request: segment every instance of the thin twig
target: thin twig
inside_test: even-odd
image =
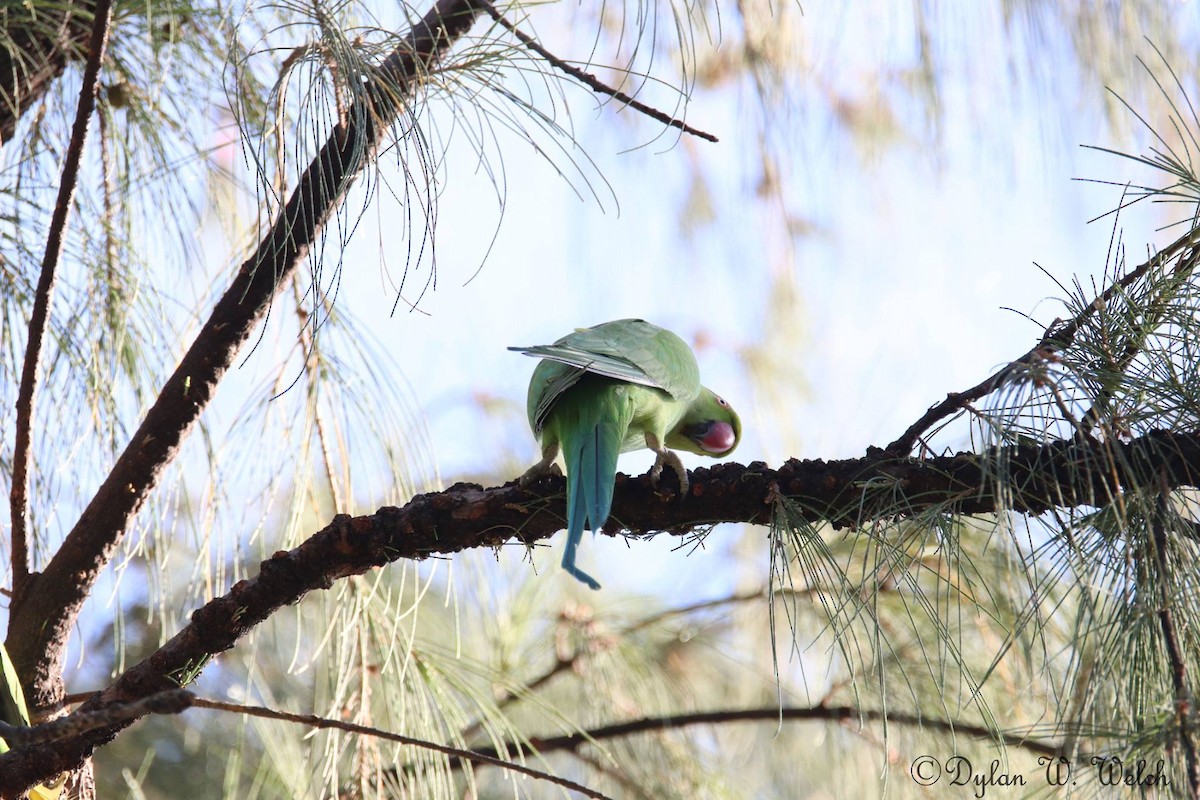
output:
[[[821,592],[822,587],[812,587],[801,589],[789,587],[778,587],[772,590],[765,586],[758,589],[697,602],[685,606],[666,609],[657,613],[643,618],[623,629],[621,635],[628,635],[661,622],[672,617],[689,615],[694,613],[724,606],[769,599],[773,595],[789,595],[797,597],[810,597]]]
[[[111,19],[112,0],[97,0],[89,45],[89,51],[70,139],[64,160],[56,202],[50,223],[40,275],[28,328],[28,337],[17,401],[10,507],[12,530],[13,593],[19,597],[27,585],[30,573],[29,535],[27,520],[29,502],[32,429],[41,352],[46,332],[58,266],[64,247],[67,226],[78,181],[79,166],[87,138],[90,119],[94,111],[100,70],[107,42]]]
[[[555,784],[598,800],[610,800],[606,795],[575,782],[504,759],[493,753],[488,754],[441,744],[380,729],[308,714],[297,714],[256,706],[195,698],[191,701],[194,706],[295,723],[316,729],[334,729],[358,735],[369,736],[429,750],[454,757],[459,765],[464,760],[513,771]]]
[[[308,384],[313,397],[312,417],[314,421],[319,448],[335,513],[348,513],[348,509],[335,470],[327,432],[318,394],[321,386],[320,355],[316,348],[316,333],[315,314],[309,314],[305,311],[298,281],[294,276],[291,282],[299,326],[298,346],[303,360],[303,369],[308,378]],[[314,305],[320,308],[320,293],[314,284],[313,291],[315,299]]]
[[[554,67],[589,87],[596,93],[608,95],[641,113],[661,123],[714,143],[719,139],[714,135],[692,127],[682,120],[671,116],[659,110],[640,102],[631,96],[605,84],[593,75],[572,65],[551,53],[535,39],[522,31],[506,19],[500,11],[488,0],[481,0],[483,9],[491,16],[494,21],[512,34],[525,46],[543,58]]]
[[[636,774],[632,775],[621,771],[620,764],[616,763],[611,759],[588,752],[582,753],[574,752],[574,758],[594,771],[621,786],[624,792],[623,797],[638,797],[647,800],[655,800],[659,795],[649,793],[654,787],[644,784]]]
[[[1069,321],[1051,326],[1036,345],[1021,357],[1011,362],[977,385],[964,391],[950,394],[942,401],[932,406],[898,438],[886,447],[886,452],[894,456],[909,453],[920,435],[937,422],[962,410],[966,404],[984,397],[1002,386],[1015,370],[1034,363],[1049,353],[1061,351],[1071,344],[1083,324],[1118,293],[1126,289],[1150,270],[1181,254],[1187,249],[1200,247],[1200,227],[1192,230],[1110,286]],[[1181,259],[1180,269],[1186,263],[1190,265],[1190,259]]]
[[[1171,281],[1146,308],[1142,324],[1137,332],[1129,336],[1118,356],[1112,359],[1107,368],[1114,375],[1124,375],[1141,352],[1152,331],[1160,324],[1166,313],[1170,298],[1184,280],[1190,278],[1200,260],[1200,247],[1194,247],[1190,252],[1180,257],[1180,261],[1173,271]],[[1106,411],[1114,395],[1112,383],[1102,386],[1094,402],[1081,419],[1083,427],[1090,433],[1100,422],[1101,415]]]
[[[537,753],[543,754],[553,751],[574,751],[582,745],[644,733],[670,730],[697,725],[722,725],[741,722],[811,721],[816,720],[851,722],[881,722],[937,730],[956,735],[995,741],[1041,755],[1055,757],[1066,756],[1061,747],[1055,744],[1032,739],[1026,734],[1002,732],[977,725],[913,714],[845,706],[770,707],[735,709],[643,718],[576,732],[557,737],[533,738]],[[490,754],[495,752],[490,748],[473,751],[477,754]]]

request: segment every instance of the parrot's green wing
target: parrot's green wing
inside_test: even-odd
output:
[[[639,319],[623,319],[572,332],[552,344],[508,349],[547,360],[539,364],[533,377],[529,399],[529,418],[534,431],[540,433],[549,412],[564,392],[576,384],[584,374],[591,373],[664,391],[674,400],[686,404],[696,398],[701,389],[698,363],[689,346],[674,333]]]

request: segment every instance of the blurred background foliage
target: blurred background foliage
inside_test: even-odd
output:
[[[94,690],[170,636],[194,609],[340,513],[364,513],[461,479],[501,484],[534,460],[522,393],[531,364],[501,352],[608,318],[645,313],[687,337],[749,421],[739,460],[848,456],[887,442],[932,403],[1024,352],[1053,320],[1078,314],[1107,283],[1195,223],[1199,25],[1188,2],[666,3],[511,4],[500,11],[553,52],[641,101],[722,136],[713,146],[598,98],[482,20],[409,102],[377,164],[356,186],[129,535],[81,621],[73,646],[69,690]],[[1149,475],[1143,494],[1045,517],[963,518],[944,508],[909,516],[898,493],[888,514],[847,531],[809,525],[784,501],[771,528],[730,526],[644,542],[599,538],[585,550],[618,579],[590,594],[556,571],[557,556],[513,546],[352,578],[283,612],[201,673],[199,694],[328,717],[460,747],[485,748],[621,798],[924,796],[908,767],[921,754],[999,763],[1048,794],[1037,749],[1002,737],[1155,758],[1175,750],[1173,701],[1154,616],[1167,575],[1143,566],[1155,529],[1189,530],[1195,498],[1176,492],[1165,510]],[[424,9],[370,2],[196,3],[118,2],[98,118],[77,197],[37,420],[33,510],[36,567],[53,552],[228,279],[376,64]],[[173,719],[147,719],[98,753],[101,796],[188,797],[563,796],[554,785],[372,738],[198,709]],[[1111,441],[1156,428],[1196,428],[1193,279],[1161,268],[1093,316],[1069,349],[923,443],[934,452],[1068,437],[1085,421]],[[0,149],[0,466],[7,470],[26,319],[81,74],[73,60]],[[1057,286],[961,232],[970,225],[1028,239],[1027,262],[1046,236],[1021,205],[1065,203],[1073,225],[1134,199],[1140,191],[1184,204],[1132,209],[1052,270]],[[748,719],[620,736],[538,754],[540,740],[630,719],[741,709]],[[1194,537],[1171,538],[1169,594],[1186,620],[1195,612]],[[1149,158],[1086,161],[1087,200],[1063,196],[1082,142]],[[0,11],[8,48],[58,6],[33,0]],[[1036,316],[984,342],[965,332],[1002,304]],[[777,708],[842,709],[851,714],[807,721],[752,717]],[[1079,774],[1081,796],[1101,793],[1093,772]],[[929,227],[903,229],[908,203]]]

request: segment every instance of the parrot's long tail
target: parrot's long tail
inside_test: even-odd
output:
[[[599,419],[588,420],[576,434],[565,437],[564,447],[568,479],[568,539],[562,562],[563,569],[593,589],[600,589],[600,584],[575,565],[577,550],[585,525],[595,532],[602,528],[609,515],[613,497],[617,460],[627,424],[609,414],[599,414]]]

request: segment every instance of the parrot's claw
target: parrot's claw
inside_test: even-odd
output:
[[[665,450],[658,453],[654,466],[650,469],[649,476],[652,485],[656,490],[664,467],[669,465],[679,478],[681,500],[687,496],[690,484],[686,469],[676,452]]]
[[[557,464],[543,460],[532,466],[518,478],[518,485],[524,489],[542,478],[549,476],[561,476],[562,472]]]

